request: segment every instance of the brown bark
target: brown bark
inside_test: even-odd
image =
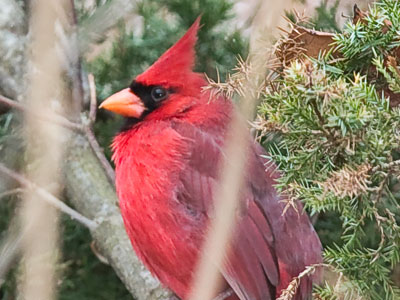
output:
[[[98,222],[98,226],[92,233],[96,245],[109,262],[128,289],[136,299],[153,300],[169,299],[170,294],[164,289],[159,284],[144,267],[134,253],[132,247],[124,229],[118,206],[118,202],[113,185],[108,180],[104,170],[101,166],[98,160],[85,137],[79,134],[73,133],[68,143],[68,147],[64,166],[65,186],[68,197],[77,210],[89,218]]]
[[[110,182],[101,164],[89,144],[85,136],[77,130],[70,130],[64,141],[66,155],[64,160],[63,173],[66,193],[70,201],[79,212],[100,224],[91,233],[97,247],[106,258],[134,297],[139,300],[162,300],[171,298],[170,293],[161,287],[158,281],[151,276],[136,256],[124,229],[118,206],[114,187]],[[23,101],[25,84],[23,76],[26,63],[25,53],[26,35],[26,16],[23,9],[17,1],[11,0],[0,0],[0,34],[0,83],[0,93],[14,99]],[[6,184],[7,178],[0,177],[0,192],[10,187]],[[11,157],[7,155],[7,166],[14,165],[10,161]],[[9,106],[5,105],[3,110],[8,110]],[[11,151],[15,157],[16,151]],[[5,150],[0,149],[3,154]],[[29,101],[29,97],[24,100]]]

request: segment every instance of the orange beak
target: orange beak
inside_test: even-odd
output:
[[[126,88],[112,95],[102,102],[99,108],[103,108],[126,117],[130,117],[139,118],[146,109],[142,101],[128,88]]]

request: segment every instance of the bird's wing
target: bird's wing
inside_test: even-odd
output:
[[[246,183],[242,192],[241,190],[240,208],[238,212],[238,223],[226,261],[225,266],[221,273],[241,300],[262,300],[275,299],[275,291],[279,281],[279,267],[275,249],[274,234],[265,211],[266,207],[263,203],[265,197],[275,197],[272,185],[266,186],[265,175],[265,168],[262,161],[258,160],[255,145],[251,145],[248,171],[245,179]],[[178,199],[197,213],[205,213],[209,219],[213,217],[213,196],[219,172],[218,168],[223,158],[222,141],[215,137],[221,135],[208,133],[192,125],[185,123],[177,122],[172,125],[174,129],[192,145],[191,152],[188,156],[188,163],[181,175],[181,185],[178,192]]]

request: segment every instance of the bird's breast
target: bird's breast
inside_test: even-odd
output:
[[[182,295],[187,293],[196,261],[200,250],[204,226],[199,219],[194,218],[177,199],[176,190],[180,183],[180,174],[185,167],[187,142],[185,141],[173,131],[167,128],[163,130],[153,131],[153,134],[139,135],[132,136],[129,141],[119,141],[125,148],[116,150],[116,186],[122,215],[128,235],[137,254],[150,270],[154,274],[167,286],[174,287],[174,291],[181,291]]]

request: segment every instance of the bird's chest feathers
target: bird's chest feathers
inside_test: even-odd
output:
[[[144,132],[140,131],[124,140],[116,140],[114,146],[115,150],[114,159],[116,166],[117,190],[120,201],[121,211],[131,239],[143,249],[148,245],[155,251],[154,245],[161,245],[165,248],[175,249],[178,242],[169,233],[174,232],[183,240],[191,234],[193,225],[183,206],[177,201],[175,193],[179,186],[180,182],[179,176],[185,166],[190,151],[188,141],[172,129],[158,125],[154,128],[148,128]]]

